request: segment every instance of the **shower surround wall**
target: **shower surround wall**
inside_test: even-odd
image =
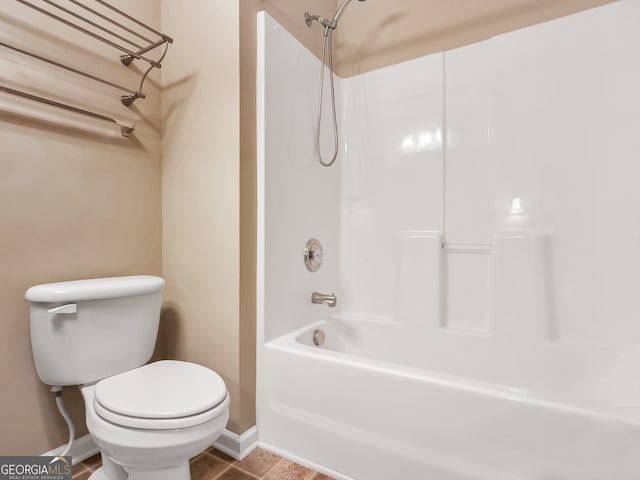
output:
[[[468,46],[338,81],[342,150],[335,168],[321,168],[312,156],[318,61],[268,16],[259,19],[259,103],[258,426],[263,444],[323,467],[338,478],[392,478],[402,462],[404,479],[430,474],[439,479],[595,478],[629,480],[636,476],[640,435],[640,399],[635,383],[640,362],[640,298],[636,295],[640,257],[634,248],[640,240],[640,191],[636,187],[640,93],[639,43],[640,3],[626,0]],[[325,264],[318,274],[305,271],[301,251],[308,237],[318,237],[326,246]],[[336,311],[309,303],[311,291],[335,292],[339,300]],[[328,337],[324,348],[312,347],[312,328],[323,328]]]
[[[315,290],[330,293],[338,287],[338,276],[340,185],[340,172],[338,168],[320,168],[314,157],[317,93],[320,68],[318,60],[295,40],[287,31],[269,17],[269,25],[260,24],[268,30],[270,42],[268,50],[258,47],[258,73],[261,69],[260,61],[266,70],[264,88],[268,95],[258,93],[258,112],[263,108],[271,114],[274,121],[265,123],[263,132],[258,126],[258,146],[264,141],[264,149],[269,152],[269,167],[261,173],[259,165],[258,177],[265,178],[270,190],[282,192],[268,196],[267,207],[272,214],[266,219],[259,213],[258,231],[265,231],[268,254],[265,258],[265,269],[271,273],[264,293],[266,313],[269,318],[278,318],[277,322],[258,322],[258,335],[264,338],[272,339],[299,328],[301,319],[316,321],[326,317],[326,310],[309,308],[311,291]],[[305,244],[310,237],[320,239],[324,248],[325,264],[318,272],[312,275],[305,269],[302,258]],[[321,144],[324,152],[331,148],[333,139],[330,121],[329,106],[327,101],[324,110]],[[340,102],[340,86],[336,85],[337,101]],[[258,196],[262,196],[260,180]],[[265,37],[259,30],[258,39]],[[265,14],[261,12],[258,19],[263,19]]]

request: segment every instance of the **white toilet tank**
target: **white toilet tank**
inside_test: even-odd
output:
[[[62,282],[33,286],[26,291],[25,298],[30,304],[30,322],[31,342],[36,369],[39,377],[44,383],[51,385],[77,385],[91,382],[135,368],[146,363],[153,353],[158,329],[164,282],[163,278],[152,276],[127,276]]]

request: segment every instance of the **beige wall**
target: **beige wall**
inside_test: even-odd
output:
[[[152,83],[147,86],[148,97],[130,111],[118,104],[119,92],[25,59],[0,49],[0,84],[18,83],[14,86],[127,117],[138,117],[135,138],[122,138],[113,124],[90,120],[27,101],[15,101],[5,94],[0,94],[0,298],[3,333],[0,337],[0,389],[2,396],[0,415],[0,455],[40,454],[67,442],[67,432],[48,387],[39,381],[34,368],[29,337],[28,305],[24,299],[25,290],[31,285],[61,280],[142,273],[161,274],[161,220],[160,202],[159,91]],[[131,86],[136,86],[138,77],[118,62],[119,53],[76,36],[16,2],[4,2],[0,18],[0,36],[4,42],[42,51]],[[76,387],[64,389],[64,397],[81,435],[85,433],[83,402]],[[131,11],[153,24],[159,24],[159,7],[152,2],[141,2]]]
[[[448,50],[489,38],[496,35],[608,3],[613,0],[398,0],[367,0],[363,3],[353,2],[342,17],[336,36],[337,65],[335,69],[338,75],[345,77],[350,76],[440,51]]]
[[[192,0],[186,9],[182,1],[162,0],[162,28],[176,39],[162,71],[162,152],[163,274],[167,282],[165,293],[165,310],[161,321],[164,332],[161,340],[169,352],[164,354],[210,367],[222,375],[231,394],[231,413],[228,428],[235,432],[243,432],[246,426],[240,407],[243,393],[239,364],[239,261],[239,20],[238,3],[225,0]]]

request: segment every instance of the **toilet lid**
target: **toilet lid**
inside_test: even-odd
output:
[[[169,419],[196,415],[211,409],[221,403],[227,397],[227,390],[223,379],[215,372],[205,367],[187,362],[165,360],[153,363],[102,380],[95,385],[95,401],[111,412],[129,417],[152,419]]]

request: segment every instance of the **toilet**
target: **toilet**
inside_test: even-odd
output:
[[[63,282],[32,286],[24,295],[30,306],[30,324],[33,355],[38,376],[45,383],[52,386],[79,385],[85,403],[87,428],[101,451],[103,466],[91,475],[90,480],[190,480],[189,460],[212,445],[223,431],[229,418],[229,396],[223,379],[215,372],[203,366],[187,362],[168,360],[147,363],[153,353],[158,329],[164,279],[153,276],[128,276]]]

